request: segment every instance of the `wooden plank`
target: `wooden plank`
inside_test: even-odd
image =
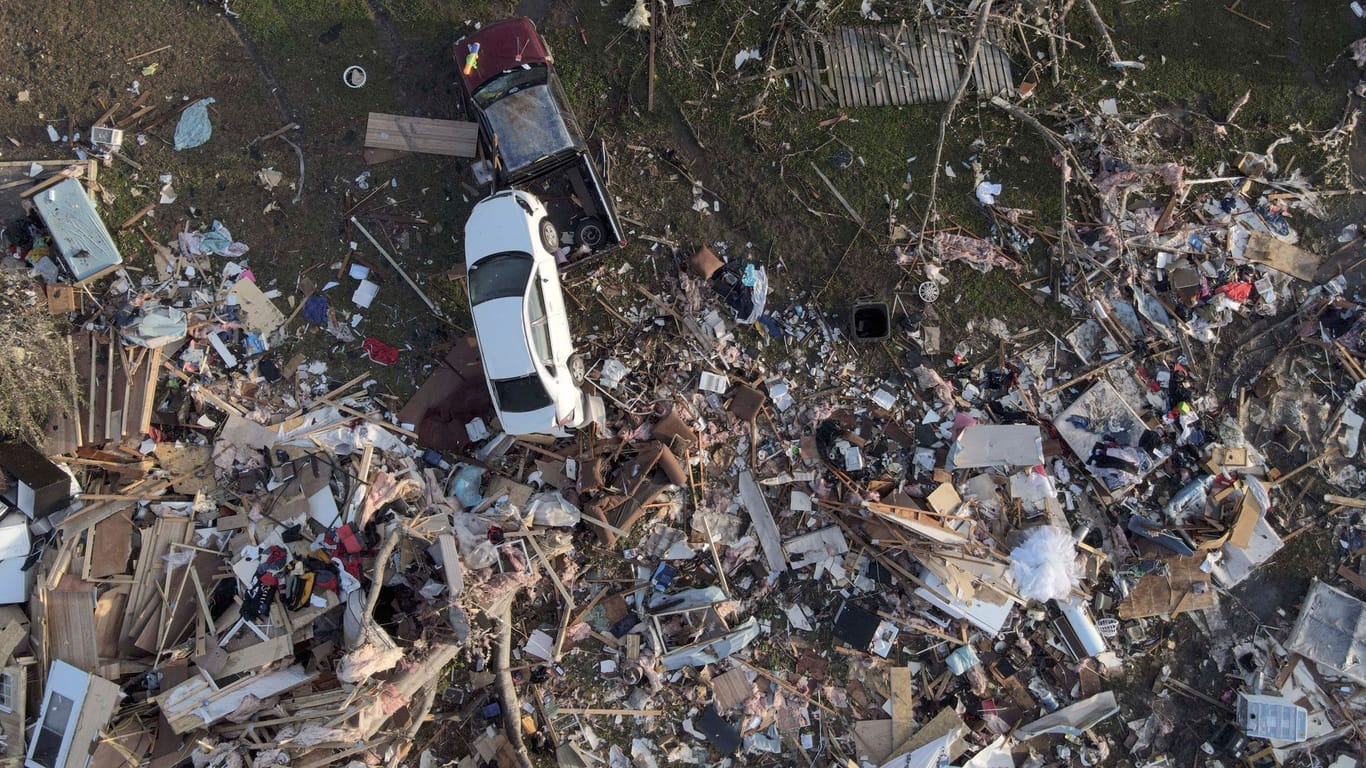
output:
[[[916,729],[914,714],[913,676],[910,667],[900,666],[890,669],[890,694],[892,714],[892,745],[901,744],[911,737]]]
[[[160,592],[164,587],[164,575],[167,571],[164,556],[170,552],[172,542],[188,543],[193,535],[193,526],[188,518],[158,517],[152,527],[144,532],[141,551],[134,574],[134,585],[126,606],[123,619],[123,639],[127,644],[123,649],[131,653],[134,642],[142,632],[154,609],[165,604]]]
[[[830,42],[827,36],[822,35],[813,43],[816,47],[816,54],[823,63],[824,84],[834,99],[830,106],[838,106],[842,100],[840,87],[837,80],[838,74],[835,62],[835,56]]]
[[[842,64],[849,90],[849,101],[845,106],[861,106],[866,104],[866,98],[863,93],[861,79],[858,75],[855,63],[855,54],[847,36],[838,32],[840,40],[840,53]]]
[[[97,600],[95,612],[96,624],[96,645],[98,655],[103,659],[117,659],[120,655],[119,641],[123,624],[123,614],[132,584],[119,584],[101,594]]]
[[[618,709],[561,707],[556,710],[555,715],[576,715],[585,716],[589,715],[606,716],[614,716],[619,715],[641,717],[655,717],[663,714],[662,710],[652,709]]]
[[[292,636],[285,634],[229,652],[222,668],[214,672],[214,678],[221,679],[237,674],[261,669],[274,662],[292,656],[294,647]]]
[[[45,618],[47,623],[48,661],[61,660],[92,675],[99,666],[99,657],[96,645],[95,594],[93,588],[75,591],[53,590],[45,592]]]
[[[798,41],[791,32],[785,30],[783,34],[787,48],[797,69],[793,76],[800,108],[809,109],[813,107],[811,96],[814,87],[810,81],[815,77],[814,62],[810,61],[804,46],[806,40]]]
[[[1348,582],[1364,595],[1366,595],[1366,578],[1342,564],[1337,570],[1337,574]]]
[[[895,46],[886,68],[888,75],[888,100],[891,105],[902,105],[906,103],[907,82],[910,54],[903,46],[902,42],[897,40],[898,29],[896,25],[884,25],[881,34],[885,35],[888,41],[893,41]]]
[[[850,104],[852,97],[846,72],[841,44],[834,31],[825,37],[825,50],[827,61],[827,65],[831,78],[831,86],[837,97],[836,105],[843,108]]]
[[[95,525],[91,532],[94,541],[88,545],[90,577],[94,579],[100,579],[126,574],[127,566],[132,550],[132,533],[133,525],[131,520],[126,514],[116,514]]]
[[[817,90],[815,106],[820,107],[830,107],[837,105],[837,99],[832,87],[831,68],[822,41],[814,36],[808,36],[806,40],[813,68],[813,82]]]
[[[935,101],[934,95],[946,89],[946,82],[951,78],[956,80],[955,73],[950,71],[953,61],[945,57],[943,49],[943,35],[937,30],[922,31],[919,35],[918,48],[923,58],[922,70],[927,76],[919,91],[913,98],[913,103],[925,103]]]
[[[887,79],[889,75],[889,58],[882,52],[875,28],[868,27],[862,30],[860,36],[860,46],[864,55],[865,65],[869,70],[871,80],[870,84],[875,102],[880,106],[888,105]]]
[[[17,620],[12,619],[0,633],[0,665],[6,663],[13,654],[15,649],[28,633],[26,626]]]
[[[407,151],[467,158],[474,158],[478,151],[478,124],[470,122],[413,117],[371,112],[368,119],[365,146],[373,148]]]
[[[869,105],[868,95],[866,91],[866,81],[861,69],[855,36],[853,28],[846,27],[836,31],[842,43],[842,54],[844,59],[851,88],[851,94],[853,101],[849,106],[862,106]]]

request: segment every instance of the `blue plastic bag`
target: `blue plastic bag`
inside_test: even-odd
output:
[[[212,133],[212,126],[210,122],[207,107],[216,101],[212,97],[199,100],[186,109],[181,115],[174,134],[174,147],[177,151],[201,146],[208,141]]]

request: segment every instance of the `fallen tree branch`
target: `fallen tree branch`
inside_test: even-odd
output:
[[[922,223],[921,230],[925,229],[933,218],[938,183],[947,128],[957,105],[965,94],[968,84],[974,73],[975,65],[985,34],[986,26],[994,0],[984,0],[980,8],[974,30],[974,36],[967,58],[967,63],[957,88],[940,121],[929,196]]]
[[[521,732],[521,710],[512,676],[511,652],[512,640],[511,608],[509,603],[498,615],[492,617],[498,626],[496,683],[498,690],[503,712],[505,735],[517,758],[520,768],[533,768]]]
[[[1060,244],[1065,247],[1067,239],[1067,216],[1068,206],[1067,183],[1070,174],[1068,168],[1070,153],[1055,133],[1046,127],[1029,113],[999,96],[993,96],[990,101],[991,104],[1034,129],[1043,139],[1057,150],[1062,163],[1060,189],[1060,225],[1059,230]]]
[[[305,174],[304,157],[300,147],[289,139],[280,134],[279,138],[293,148],[297,155],[299,163],[299,181],[298,179],[296,194],[291,202],[296,206],[301,200],[304,188]]]
[[[1112,65],[1121,61],[1107,26],[1098,11],[1092,0],[1081,0],[1093,24],[1104,41]]]

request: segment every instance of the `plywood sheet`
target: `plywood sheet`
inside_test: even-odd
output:
[[[94,589],[76,591],[48,591],[45,596],[46,603],[47,639],[49,650],[48,660],[61,660],[83,671],[93,674],[100,664],[96,644],[95,599]]]
[[[473,158],[477,155],[478,135],[477,123],[403,116],[371,112],[368,119],[365,146],[371,148],[408,151],[467,158]]]
[[[718,711],[724,712],[739,708],[754,692],[754,687],[744,669],[734,669],[718,676],[712,680],[714,700]]]
[[[101,579],[126,573],[132,547],[132,520],[125,514],[115,514],[94,526],[90,560],[90,578]]]
[[[1203,556],[1190,557],[1177,557],[1166,560],[1168,573],[1151,573],[1141,578],[1129,596],[1118,608],[1119,617],[1127,619],[1169,615],[1180,605],[1182,611],[1200,610],[1214,606],[1217,598],[1210,584],[1210,576],[1199,569]],[[1196,589],[1204,589],[1202,593],[1197,594]]]
[[[230,296],[235,297],[241,307],[244,325],[248,330],[258,332],[268,336],[284,324],[285,317],[278,307],[269,299],[264,294],[254,282],[247,280],[239,280],[229,292]]]
[[[1307,282],[1312,282],[1323,259],[1319,255],[1282,241],[1270,235],[1251,231],[1244,255],[1250,261],[1264,265]]]

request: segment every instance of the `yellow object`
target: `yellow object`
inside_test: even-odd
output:
[[[479,43],[472,43],[467,54],[463,71],[464,76],[469,76],[478,66],[479,51],[480,47]]]

